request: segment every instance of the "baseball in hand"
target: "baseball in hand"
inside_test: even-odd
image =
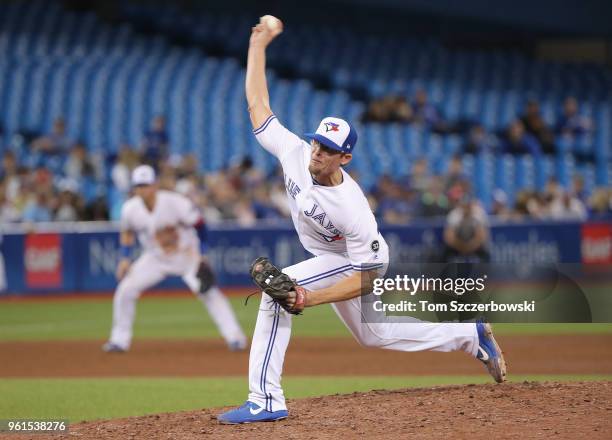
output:
[[[283,24],[281,20],[271,15],[265,15],[260,18],[260,23],[266,26],[269,31],[275,36],[281,33],[283,29]]]

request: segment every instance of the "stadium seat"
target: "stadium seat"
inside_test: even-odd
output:
[[[250,16],[225,16],[205,11],[188,15],[173,5],[121,2],[118,11],[124,19],[119,25],[104,22],[91,12],[67,12],[59,2],[31,1],[0,3],[0,118],[5,140],[20,130],[48,131],[57,116],[67,117],[69,136],[83,140],[91,151],[112,154],[125,142],[137,146],[153,115],[166,114],[172,154],[195,153],[202,169],[210,172],[226,165],[229,157],[251,153],[256,165],[270,171],[275,162],[255,146],[243,96],[244,72],[242,65],[248,38]],[[612,136],[610,72],[595,66],[573,66],[532,60],[519,53],[504,51],[488,52],[451,50],[433,39],[370,36],[323,25],[314,30],[306,25],[298,25],[270,48],[268,77],[273,109],[286,126],[298,133],[313,129],[324,115],[341,115],[358,124],[363,154],[356,154],[353,165],[367,188],[383,173],[407,174],[411,160],[427,156],[435,173],[443,172],[450,157],[460,151],[464,140],[459,134],[440,135],[418,126],[357,123],[366,106],[346,90],[366,90],[372,98],[393,94],[411,97],[416,88],[424,88],[432,100],[449,120],[476,118],[491,132],[503,129],[519,114],[529,95],[539,98],[544,119],[552,124],[565,96],[570,92],[583,102],[581,110],[592,117],[597,128],[593,135],[574,138],[557,137],[555,157],[534,158],[491,155],[465,156],[465,166],[479,197],[489,204],[492,187],[504,189],[511,197],[521,187],[541,188],[552,174],[567,186],[575,172],[584,172],[587,185],[609,185]],[[214,58],[200,50],[199,45],[220,45],[226,56]],[[174,46],[164,32],[194,44]],[[292,80],[276,77],[287,66],[293,66]],[[159,34],[138,32],[145,26],[159,30]],[[588,159],[587,164],[577,163],[572,154]],[[120,198],[110,196],[114,204]]]

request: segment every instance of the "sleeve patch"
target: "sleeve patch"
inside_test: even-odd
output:
[[[374,240],[371,244],[371,250],[374,252],[378,252],[380,248],[380,244],[378,240]]]

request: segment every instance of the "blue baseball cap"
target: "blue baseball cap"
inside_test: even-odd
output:
[[[304,136],[309,139],[314,139],[329,148],[344,153],[352,153],[358,138],[357,133],[350,123],[342,119],[333,117],[325,117],[321,122],[315,133],[305,133]]]

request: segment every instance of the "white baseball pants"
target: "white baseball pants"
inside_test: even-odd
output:
[[[359,343],[366,346],[403,351],[417,351],[430,350],[443,352],[461,350],[475,356],[478,349],[478,337],[475,323],[432,323],[426,322],[404,323],[362,323],[361,298],[357,298],[332,304],[333,309]],[[270,411],[276,411],[286,409],[284,394],[280,383],[285,354],[290,339],[292,316],[271,300],[268,295],[263,293],[251,346],[249,365],[249,400]],[[300,284],[310,290],[325,288],[354,273],[349,260],[341,255],[321,255],[282,270]]]
[[[189,288],[203,303],[222,336],[228,344],[235,343],[246,346],[247,340],[237,320],[229,301],[217,287],[213,286],[204,294],[198,294],[200,281],[196,277],[200,259],[197,253],[178,252],[172,255],[158,255],[150,253],[144,253],[138,259],[134,261],[127,274],[120,282],[114,295],[113,304],[113,322],[110,341],[122,348],[127,350],[131,343],[137,300],[142,293],[171,275],[181,276]]]

